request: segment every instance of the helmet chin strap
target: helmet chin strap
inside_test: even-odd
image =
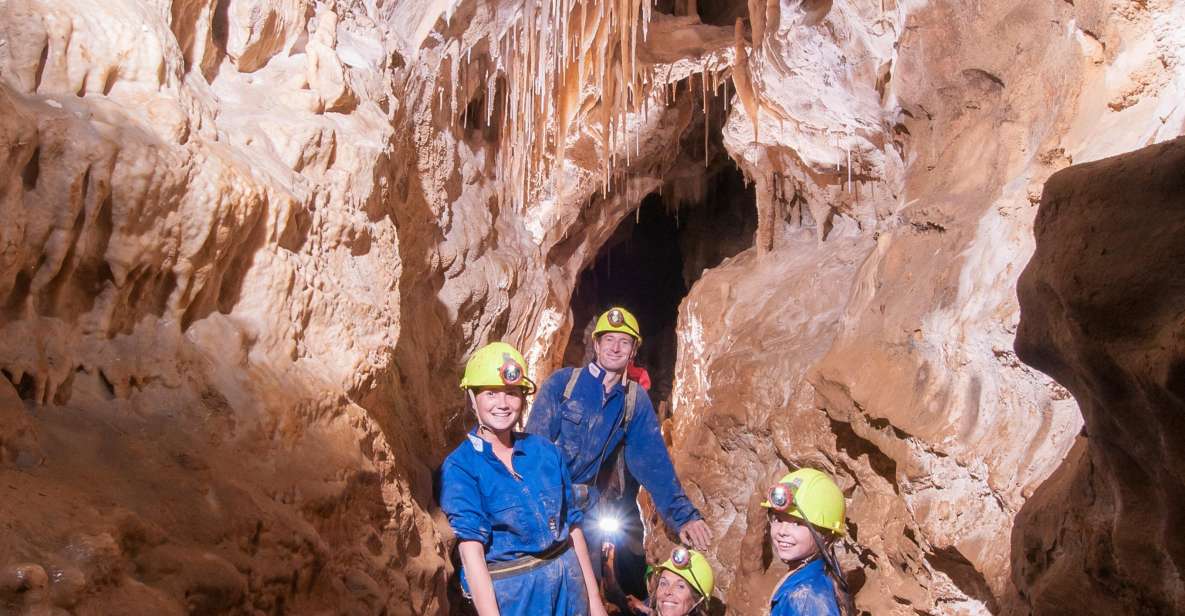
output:
[[[629,364],[635,360],[638,352],[637,345],[635,347],[631,352],[625,367],[621,370],[616,372],[621,375],[622,382],[625,380]],[[599,368],[603,372],[610,372],[600,361],[598,356],[594,352],[593,364]]]
[[[657,597],[657,590],[655,586],[655,591],[650,593],[651,595],[652,606],[659,616],[663,616],[662,610]],[[701,594],[698,600],[691,606],[690,610],[694,610],[698,606],[706,601],[707,597]]]
[[[472,389],[467,389],[466,391],[473,411],[479,425],[479,431],[485,431],[491,433],[495,432],[491,428],[484,423],[477,409],[476,397]]]
[[[819,557],[822,558],[826,566],[832,569],[836,578],[845,592],[850,592],[846,579],[835,555],[832,544],[828,544],[822,537],[820,532],[815,529],[813,525],[807,525],[819,553]]]

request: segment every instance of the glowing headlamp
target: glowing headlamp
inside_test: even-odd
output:
[[[614,308],[607,313],[607,319],[610,325],[614,327],[621,327],[625,322],[625,317],[620,309]]]
[[[597,523],[598,527],[603,533],[612,534],[619,532],[621,529],[621,522],[616,516],[609,515],[598,518]]]

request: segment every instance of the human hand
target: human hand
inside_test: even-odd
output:
[[[702,552],[707,549],[712,540],[712,535],[710,530],[706,523],[701,518],[687,523],[679,531],[679,536],[683,543],[692,547]]]
[[[645,602],[632,595],[627,595],[627,604],[630,610],[636,614],[652,615],[653,611],[647,606]]]

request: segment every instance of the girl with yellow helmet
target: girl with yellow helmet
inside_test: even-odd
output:
[[[535,391],[535,385],[526,375],[526,364],[521,354],[511,345],[495,341],[473,353],[467,364],[461,385],[479,422],[442,465],[441,505],[456,536],[462,564],[462,585],[480,616],[553,614],[567,616],[606,615],[581,528],[584,513],[575,504],[569,471],[558,449],[545,438],[514,431],[528,395]]]
[[[803,468],[786,475],[767,490],[767,499],[760,504],[768,510],[769,529],[772,551],[791,568],[779,583],[770,599],[770,616],[852,616],[855,611],[845,578],[834,555],[833,545],[844,533],[845,502],[842,492],[830,477],[818,470]]]

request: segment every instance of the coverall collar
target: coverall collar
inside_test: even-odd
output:
[[[604,378],[607,373],[607,371],[602,368],[594,361],[588,364],[587,369],[592,376],[599,382],[604,389]],[[613,387],[614,390],[624,387],[625,378],[625,374],[622,373]]]
[[[786,597],[798,585],[809,579],[826,575],[823,558],[815,557],[804,565],[784,575],[775,590],[771,598],[771,604],[777,603]]]
[[[494,456],[493,451],[488,442],[483,439],[478,433],[480,426],[472,428],[467,435],[468,441],[477,453],[488,456]],[[512,431],[512,441],[513,455],[520,455],[524,454],[523,447],[523,433]]]

